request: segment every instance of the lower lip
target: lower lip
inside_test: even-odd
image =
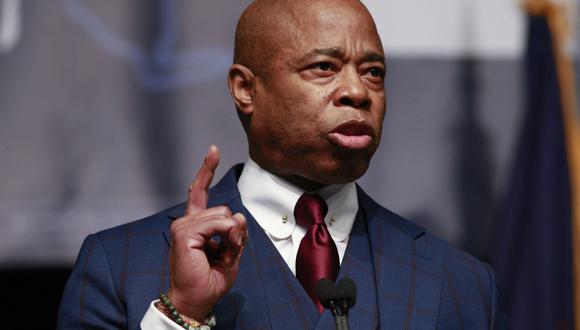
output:
[[[369,147],[372,143],[372,137],[368,135],[347,135],[335,132],[329,134],[329,137],[332,142],[341,147],[349,149],[364,149]]]

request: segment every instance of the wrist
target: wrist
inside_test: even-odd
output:
[[[162,313],[174,322],[186,330],[209,330],[216,325],[216,318],[214,313],[210,311],[203,317],[196,319],[190,317],[179,312],[179,311],[172,303],[169,299],[168,296],[161,292],[160,296],[160,300],[156,302],[154,306]]]
[[[198,320],[203,320],[207,317],[211,310],[213,306],[208,306],[193,304],[180,296],[170,289],[167,295],[167,297],[171,303],[179,313],[193,319]]]

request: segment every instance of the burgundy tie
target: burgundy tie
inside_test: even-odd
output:
[[[303,194],[298,200],[294,210],[294,213],[297,223],[308,229],[300,244],[296,260],[296,276],[310,297],[316,305],[320,314],[324,309],[317,297],[315,291],[316,283],[323,278],[328,278],[334,282],[339,268],[339,259],[336,246],[332,238],[324,221],[328,208],[324,200],[317,195]]]

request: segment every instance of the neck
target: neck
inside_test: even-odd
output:
[[[254,162],[261,168],[266,171],[279,177],[301,189],[305,191],[314,191],[319,190],[329,185],[325,184],[311,180],[301,176],[297,175],[280,173],[274,166],[268,166],[259,160],[256,160],[256,157],[252,157],[250,154],[250,159]]]
[[[297,176],[286,176],[273,173],[279,176],[285,180],[302,189],[306,191],[314,191],[319,190],[329,185],[326,184],[318,183],[319,182],[312,181],[303,177]]]

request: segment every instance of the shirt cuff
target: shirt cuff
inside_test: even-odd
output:
[[[154,300],[150,305],[140,324],[142,330],[157,330],[161,329],[170,330],[183,330],[183,328],[173,321],[159,310],[155,307],[155,303],[160,300]]]

